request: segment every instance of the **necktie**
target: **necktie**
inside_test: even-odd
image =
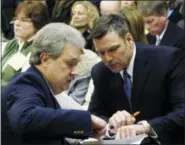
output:
[[[129,101],[130,103],[131,99],[131,94],[132,86],[130,78],[130,75],[126,72],[128,71],[124,71],[123,73],[124,81],[124,89],[126,94]]]

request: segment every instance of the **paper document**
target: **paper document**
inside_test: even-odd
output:
[[[141,142],[142,142],[144,138],[149,137],[145,134],[141,135],[138,135],[134,137],[129,138],[127,139],[128,138],[123,139],[103,140],[94,140],[96,139],[92,140],[93,139],[88,140],[88,139],[81,142],[82,145],[97,145],[112,144],[110,145],[117,144],[141,144]]]
[[[80,110],[84,110],[86,109],[72,99],[71,97],[67,95],[68,94],[64,92],[58,95],[55,95],[55,97],[57,101],[62,109],[69,109]]]

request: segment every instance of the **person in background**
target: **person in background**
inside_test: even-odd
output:
[[[136,7],[124,7],[126,8],[122,8],[120,12],[129,22],[130,26],[130,32],[132,35],[135,42],[140,42],[138,43],[146,44],[148,43],[147,38],[145,34],[145,26],[143,17],[139,11],[138,11]]]
[[[118,13],[120,11],[121,5],[121,1],[108,1],[102,0],[100,3],[100,11],[101,15],[113,13]]]
[[[130,127],[135,131],[137,135],[146,133],[148,135],[158,139],[163,144],[183,144],[184,140],[185,98],[185,53],[182,53],[182,50],[174,47],[159,46],[138,44],[134,42],[133,37],[130,31],[128,21],[122,15],[116,14],[111,14],[107,15],[103,15],[96,24],[90,36],[92,38],[97,51],[102,60],[102,61],[93,67],[91,75],[94,83],[94,90],[89,107],[91,113],[103,118],[108,121],[109,135],[115,134],[120,126],[126,126],[122,129],[123,133],[129,136],[126,127]],[[136,118],[131,115],[140,110],[140,114]],[[136,120],[138,121],[134,124],[133,124]]]
[[[54,6],[53,9],[52,13],[51,22],[62,22],[68,24],[70,24],[71,18],[71,11],[72,5],[78,0],[58,0],[60,1],[56,1]],[[47,0],[49,1],[51,0]]]
[[[184,10],[184,0],[170,0],[168,1],[169,9],[168,14],[168,18],[170,21],[171,22],[177,25],[181,28],[184,29],[184,23],[185,19]]]
[[[168,4],[164,1],[140,1],[138,5],[138,8],[139,10],[142,14],[144,18],[146,28],[148,29],[149,33],[147,36],[147,37],[149,44],[162,45],[172,46],[175,47],[183,49],[185,48],[185,35],[183,29],[172,23],[168,20]]]
[[[96,6],[91,3],[92,2],[86,1],[78,1],[74,3],[71,10],[72,15],[71,16],[71,20],[70,25],[72,26],[81,32],[86,40],[87,43],[86,44],[85,48],[88,49],[93,50],[94,52],[94,47],[92,41],[87,39],[90,34],[93,27],[95,23],[98,19],[99,18],[99,14]]]
[[[92,51],[87,49],[83,49],[84,53],[81,57],[81,59],[80,61],[75,68],[76,75],[75,76],[73,80],[71,81],[70,86],[68,92],[69,97],[73,98],[75,101],[81,105],[83,105],[84,104],[86,100],[85,99],[89,87],[89,83],[91,79],[91,71],[92,67],[100,61],[100,57],[95,53]]]
[[[5,86],[6,86],[13,76],[27,67],[27,64],[32,51],[32,39],[36,32],[49,22],[48,10],[46,6],[42,3],[38,1],[22,1],[18,6],[15,12],[15,16],[12,22],[13,22],[14,26],[14,31],[16,38],[8,42],[5,47],[4,50],[3,54],[1,58],[2,66],[1,65],[2,73],[2,82],[1,89],[3,90]]]
[[[106,129],[105,130],[106,122],[95,116],[90,114],[90,112],[77,110],[64,109],[60,108],[59,104],[55,98],[56,95],[69,88],[69,84],[74,76],[74,68],[80,60],[80,56],[83,52],[82,47],[84,49],[85,41],[80,32],[72,27],[62,23],[50,23],[37,32],[33,41],[33,52],[29,61],[31,66],[27,71],[20,73],[13,78],[2,93],[1,100],[2,128],[1,133],[2,145],[23,145],[40,144],[54,145],[65,144],[64,137],[79,138],[88,138],[89,136],[98,137],[104,136]]]
[[[126,7],[133,7],[131,6],[137,7],[137,1],[135,0],[121,0],[121,7],[122,9]]]

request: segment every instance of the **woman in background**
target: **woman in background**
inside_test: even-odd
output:
[[[1,87],[2,91],[5,86],[6,86],[13,76],[19,72],[23,71],[28,64],[28,61],[31,54],[32,48],[32,39],[35,33],[46,24],[49,22],[48,9],[46,5],[41,2],[37,1],[24,1],[20,3],[16,9],[15,14],[15,16],[13,20],[14,28],[15,39],[11,40],[6,44],[3,55],[1,59],[2,63],[2,83]]]
[[[94,49],[92,41],[87,39],[89,35],[90,34],[95,22],[99,19],[99,13],[97,7],[90,2],[88,1],[78,1],[74,3],[71,10],[72,15],[70,25],[74,27],[80,31],[83,35],[86,40],[86,44],[87,43],[85,47],[87,49],[93,50],[94,52]]]
[[[147,38],[145,32],[144,20],[142,15],[141,14],[137,9],[136,7],[126,7],[122,9],[120,13],[124,16],[126,17],[129,22],[130,26],[130,31],[135,41],[143,44],[147,44],[148,42],[147,43]]]

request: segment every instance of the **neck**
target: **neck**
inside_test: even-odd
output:
[[[77,28],[79,32],[80,31],[82,33],[86,31],[87,29],[87,27],[80,27],[82,28]]]
[[[56,92],[55,91],[53,88],[54,88],[51,82],[49,82],[49,78],[46,72],[47,72],[42,65],[35,65],[35,66],[42,75],[44,79],[47,83],[49,87],[52,91],[54,95],[59,94]]]

